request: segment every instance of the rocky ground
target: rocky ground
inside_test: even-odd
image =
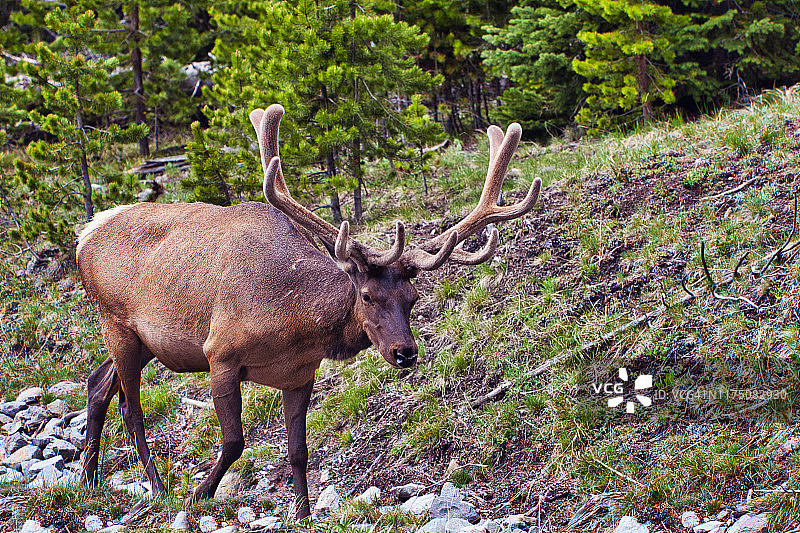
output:
[[[85,411],[70,412],[65,401],[56,399],[44,406],[40,405],[44,392],[40,387],[22,390],[14,401],[0,403],[0,414],[6,436],[0,437],[0,483],[21,483],[32,489],[62,488],[79,490],[80,454],[85,445],[86,418]],[[389,491],[394,504],[385,504],[381,489],[373,485],[347,502],[347,505],[374,507],[377,516],[403,514],[426,519],[416,533],[540,533],[542,529],[542,497],[536,506],[525,513],[504,516],[477,508],[451,482],[444,482],[438,494],[429,490],[433,487],[413,483],[392,487]],[[166,514],[170,521],[159,524],[148,523],[156,528],[177,531],[199,531],[203,533],[233,533],[240,530],[268,531],[293,528],[290,505],[287,501],[286,510],[279,506],[258,513],[248,505],[235,506],[235,515],[222,520],[211,514],[178,512]],[[112,489],[142,497],[119,519],[106,519],[94,513],[84,513],[75,517],[77,524],[69,524],[92,532],[114,533],[140,527],[139,520],[149,518],[147,501],[152,496],[149,482],[124,483],[118,472],[108,482]],[[768,528],[768,514],[756,514],[738,509],[723,509],[714,515],[701,518],[693,511],[685,511],[681,517],[682,527],[695,533],[760,533]],[[565,529],[579,531],[599,512],[614,512],[614,493],[602,493],[591,498],[575,512]],[[343,500],[332,480],[325,480],[330,484],[318,495],[314,508],[314,520],[341,509]],[[240,473],[230,472],[218,488],[217,499],[241,497],[242,481]],[[622,516],[613,533],[650,533],[650,527],[631,516]],[[44,533],[57,529],[71,530],[66,524],[56,522],[45,528],[38,519],[28,519],[22,525],[19,533]],[[54,396],[67,395],[82,385],[65,380],[54,385],[47,391]],[[371,532],[385,530],[377,523],[346,523],[347,530]],[[8,497],[0,499],[0,512],[18,515],[21,509]]]

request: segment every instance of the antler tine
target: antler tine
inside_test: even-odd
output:
[[[478,204],[464,219],[442,234],[422,244],[421,248],[429,252],[440,248],[452,232],[457,232],[461,241],[476,233],[489,224],[519,217],[530,211],[536,204],[541,187],[541,182],[539,178],[534,179],[526,196],[523,200],[511,206],[499,207],[497,203],[508,166],[521,138],[522,130],[518,123],[512,123],[504,136],[498,127],[490,126],[488,130],[490,158],[486,181]],[[495,236],[493,234],[486,246],[477,252],[471,253],[455,249],[454,261],[467,264],[477,264],[493,256],[495,244],[490,246]]]
[[[504,135],[501,128],[495,125],[490,125],[487,131],[487,135],[489,142],[489,164],[491,165],[495,159],[499,148],[504,139]]]
[[[403,254],[405,243],[405,231],[403,223],[400,221],[396,221],[395,241],[391,249],[385,252],[376,252],[375,250],[364,247],[368,255],[368,260],[370,264],[377,266],[386,266],[398,260]]]
[[[469,265],[476,265],[484,262],[493,257],[496,251],[499,238],[499,231],[493,227],[489,238],[485,246],[476,252],[467,252],[460,248],[454,249],[449,259],[455,263]]]
[[[429,253],[419,248],[407,251],[403,256],[403,261],[407,266],[423,270],[434,270],[440,267],[452,254],[459,238],[458,233],[455,231],[450,233],[446,242],[436,254]]]
[[[262,164],[265,172],[268,162],[272,157],[279,156],[278,135],[279,127],[281,119],[285,112],[283,107],[279,104],[272,104],[266,110],[256,109],[251,112],[249,117],[257,133]],[[276,183],[279,191],[286,195],[290,195],[285,183],[281,167],[279,168]]]
[[[340,228],[335,244],[335,257],[341,261],[347,261],[351,255],[352,249],[352,242],[349,238],[349,221],[343,221]]]
[[[386,252],[365,245],[350,238],[349,225],[346,220],[338,230],[332,225],[319,217],[294,200],[287,188],[280,164],[278,144],[278,134],[280,122],[285,110],[280,104],[273,104],[265,110],[256,109],[251,112],[249,117],[257,132],[262,163],[265,174],[263,185],[264,194],[268,201],[286,215],[293,221],[329,243],[335,243],[334,251],[338,260],[345,261],[352,257],[364,267],[369,265],[386,266],[399,259],[404,250],[405,240],[405,231],[402,223],[397,221],[395,244]]]

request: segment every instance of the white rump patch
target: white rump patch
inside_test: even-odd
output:
[[[139,204],[130,204],[128,205],[121,205],[101,212],[94,215],[93,219],[85,226],[78,237],[78,242],[76,250],[76,259],[79,255],[83,244],[86,238],[94,231],[119,213]]]

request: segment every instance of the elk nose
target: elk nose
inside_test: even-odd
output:
[[[414,365],[417,360],[417,349],[414,347],[407,347],[393,350],[393,355],[397,365],[402,368],[408,368]]]

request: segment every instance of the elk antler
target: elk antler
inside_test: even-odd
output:
[[[541,186],[540,178],[534,179],[526,197],[515,205],[502,207],[497,205],[508,165],[519,143],[522,131],[519,124],[514,123],[510,125],[505,136],[498,126],[489,126],[488,131],[490,159],[487,176],[478,205],[461,221],[440,235],[423,243],[419,247],[404,252],[405,238],[404,226],[399,220],[396,224],[395,243],[389,251],[383,251],[370,247],[351,238],[349,224],[345,220],[338,230],[294,200],[286,187],[278,155],[278,129],[284,110],[280,104],[273,104],[265,110],[256,109],[251,112],[250,119],[258,135],[262,164],[265,172],[264,193],[269,202],[296,223],[328,243],[334,243],[334,253],[338,260],[345,261],[352,257],[363,266],[386,266],[398,260],[410,267],[425,270],[436,269],[449,259],[457,263],[472,265],[481,263],[494,256],[499,238],[498,231],[493,227],[485,247],[476,252],[468,252],[455,246],[485,227],[496,222],[517,218],[529,212],[537,202]]]
[[[517,218],[529,212],[537,202],[541,186],[541,179],[535,178],[525,198],[515,205],[502,207],[497,205],[508,165],[520,141],[522,130],[519,124],[513,123],[509,127],[505,136],[499,127],[493,125],[488,128],[490,158],[486,181],[478,204],[467,216],[454,226],[438,236],[423,243],[419,248],[428,252],[445,249],[453,239],[454,234],[456,245],[485,227],[496,222]],[[492,228],[488,241],[481,250],[471,253],[459,248],[454,248],[449,259],[456,263],[472,265],[482,263],[494,255],[499,237],[498,230]],[[403,258],[408,257],[417,250],[407,251]]]
[[[280,164],[278,145],[278,133],[280,121],[284,113],[283,106],[274,103],[265,110],[255,109],[250,114],[250,119],[257,133],[262,163],[265,174],[263,187],[264,193],[269,202],[293,221],[328,243],[335,243],[334,249],[337,259],[345,261],[352,257],[364,267],[369,265],[386,266],[394,262],[402,255],[405,243],[405,233],[403,224],[397,221],[394,246],[387,251],[381,251],[349,238],[349,224],[345,221],[338,230],[332,225],[319,217],[294,200],[287,188]]]

